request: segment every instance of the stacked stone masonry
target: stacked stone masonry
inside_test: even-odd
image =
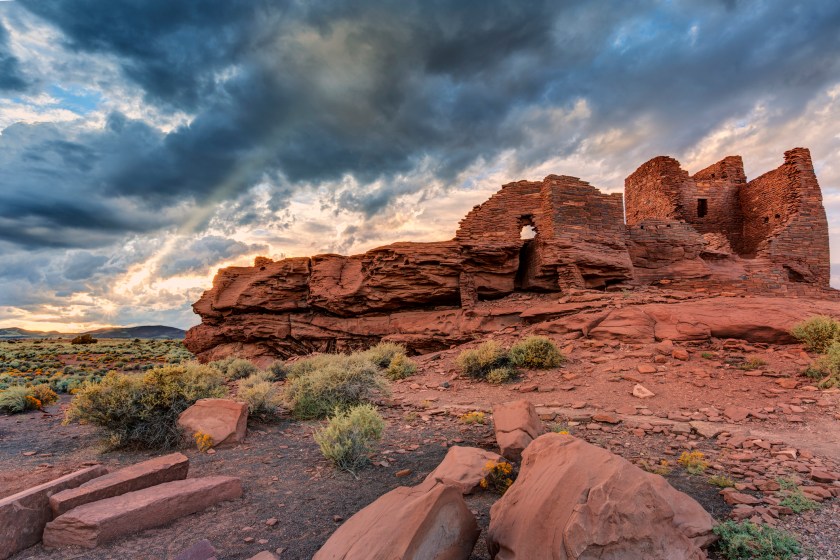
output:
[[[440,332],[442,346],[462,339],[445,336],[461,328],[482,332],[505,326],[499,315],[477,309],[482,302],[504,298],[518,292],[566,293],[578,289],[616,290],[665,282],[672,289],[805,296],[823,294],[829,289],[828,227],[820,190],[808,150],[798,147],[785,153],[782,166],[748,182],[740,156],[730,156],[690,176],[675,159],[662,156],[647,161],[626,179],[624,193],[606,194],[576,177],[551,175],[541,181],[510,182],[464,217],[453,240],[429,243],[397,243],[352,256],[330,254],[276,261],[258,256],[254,266],[220,269],[211,287],[194,306],[203,323],[188,332],[187,347],[207,359],[240,350],[242,345],[265,342],[268,354],[287,355],[317,351],[335,351],[373,343],[383,337],[399,341],[405,326],[432,316],[437,323],[423,328]],[[341,338],[347,331],[357,333],[347,340]]]

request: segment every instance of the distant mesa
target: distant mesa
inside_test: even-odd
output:
[[[833,298],[837,293],[830,289],[828,227],[820,190],[808,149],[796,148],[786,152],[782,166],[748,182],[740,156],[730,156],[690,176],[673,157],[655,157],[641,166],[625,180],[625,194],[606,194],[576,177],[550,175],[541,181],[511,182],[466,215],[452,240],[428,243],[399,242],[353,256],[329,254],[275,261],[259,256],[252,267],[221,268],[208,291],[192,306],[203,322],[189,330],[184,344],[204,361],[236,353],[253,358],[283,357],[315,351],[342,351],[366,346],[382,339],[402,342],[417,353],[438,350],[504,329],[515,328],[560,316],[556,305],[540,315],[538,307],[583,290],[620,291],[667,285],[669,290],[688,294],[725,293],[788,297]],[[576,330],[584,335],[605,318],[582,317]],[[686,336],[709,336],[708,330],[696,325],[691,333],[676,330]],[[633,336],[657,336],[650,324]]]
[[[184,339],[186,331],[174,327],[155,325],[153,326],[121,327],[112,327],[77,333],[63,333],[56,331],[33,331],[17,328],[0,328],[0,339],[55,338],[70,338],[83,334],[88,334],[100,339],[132,339],[136,338],[147,339]]]

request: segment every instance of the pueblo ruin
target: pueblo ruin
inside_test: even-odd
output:
[[[785,152],[782,166],[748,181],[740,155],[728,157],[690,176],[674,158],[660,156],[643,164],[625,180],[625,192],[606,194],[577,177],[550,175],[541,181],[520,181],[504,185],[496,194],[467,213],[451,241],[425,243],[399,242],[352,256],[329,254],[275,261],[259,256],[252,267],[221,268],[208,291],[192,306],[203,322],[188,332],[186,346],[204,361],[235,354],[255,359],[364,348],[383,339],[402,343],[415,352],[435,351],[506,329],[529,329],[572,337],[605,335],[634,341],[691,340],[735,334],[770,341],[787,336],[786,318],[799,319],[790,309],[836,296],[829,286],[829,247],[827,219],[809,151],[803,147]],[[634,307],[603,296],[629,291],[643,293]],[[773,308],[778,328],[767,324],[767,309]],[[749,323],[756,314],[765,316],[760,326]],[[685,321],[680,305],[694,318]]]

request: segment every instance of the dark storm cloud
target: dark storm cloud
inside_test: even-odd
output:
[[[248,244],[219,236],[207,236],[193,241],[188,246],[180,248],[179,253],[161,264],[160,273],[163,278],[175,276],[186,273],[195,273],[204,274],[219,262],[250,253],[267,251],[269,247],[262,245]]]
[[[16,91],[25,89],[27,84],[21,73],[19,60],[9,52],[8,33],[4,25],[0,22],[0,91]]]
[[[423,182],[400,179],[422,165],[429,177],[449,182],[468,166],[513,149],[520,168],[578,150],[583,140],[606,130],[633,127],[638,117],[646,117],[656,135],[635,148],[647,156],[684,150],[728,118],[746,113],[759,98],[769,97],[780,115],[791,115],[840,74],[840,4],[829,0],[798,5],[780,1],[570,2],[439,1],[422,3],[326,1],[302,2],[209,2],[58,0],[24,0],[19,4],[60,29],[69,50],[114,57],[128,81],[142,88],[148,102],[163,110],[181,109],[193,114],[191,122],[164,135],[146,124],[114,115],[104,131],[64,139],[59,125],[50,134],[34,133],[6,159],[14,174],[0,177],[0,238],[27,245],[95,246],[125,231],[142,232],[172,224],[159,212],[191,197],[204,204],[232,200],[264,178],[285,185],[271,202],[279,208],[295,189],[352,176],[362,186],[378,180],[380,186],[362,193],[345,192],[333,199],[338,206],[369,215],[386,208],[394,197],[423,189]],[[549,111],[571,111],[578,99],[586,99],[591,114],[574,128],[554,130]]]

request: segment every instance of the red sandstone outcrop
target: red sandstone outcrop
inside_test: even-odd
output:
[[[430,489],[439,484],[457,487],[464,494],[470,494],[480,483],[486,472],[487,462],[497,463],[503,459],[499,454],[479,448],[472,447],[452,446],[448,451],[444,459],[424,480],[418,488]]]
[[[786,151],[784,165],[748,182],[739,156],[731,156],[691,176],[673,158],[657,157],[642,165],[625,181],[625,194],[605,194],[575,177],[550,175],[542,181],[509,183],[484,203],[475,207],[461,222],[453,240],[433,243],[397,243],[353,256],[328,255],[272,261],[260,256],[253,267],[235,267],[219,270],[212,287],[193,305],[203,322],[189,331],[184,344],[204,361],[235,354],[265,359],[319,351],[340,351],[365,347],[383,338],[403,343],[418,352],[439,350],[511,327],[542,321],[528,308],[535,302],[518,296],[571,292],[582,289],[633,289],[664,282],[671,290],[749,293],[763,296],[835,298],[829,287],[828,229],[821,194],[807,148]],[[672,325],[676,340],[732,331],[721,317],[710,327],[711,315],[660,320],[658,310],[615,312],[598,332],[600,336],[626,328],[647,339],[660,337],[653,325]],[[562,312],[567,330],[588,333],[602,317],[590,318],[579,304],[579,313]],[[736,327],[730,336],[770,336],[758,324],[752,328]],[[777,321],[764,312],[760,318],[787,324],[788,317]],[[522,233],[532,228],[532,239]],[[779,335],[773,325],[766,331]]]
[[[519,460],[521,454],[535,438],[539,437],[545,430],[533,404],[526,400],[522,399],[515,401],[497,404],[493,408],[493,421],[495,436],[502,455],[509,460]]]
[[[523,462],[518,478],[501,499],[493,505],[487,540],[491,557],[497,560],[570,560],[582,558],[664,558],[671,560],[700,560],[706,557],[702,549],[715,540],[712,530],[713,520],[695,500],[671,487],[662,477],[645,472],[618,456],[569,435],[546,434],[533,441],[523,454]]]

